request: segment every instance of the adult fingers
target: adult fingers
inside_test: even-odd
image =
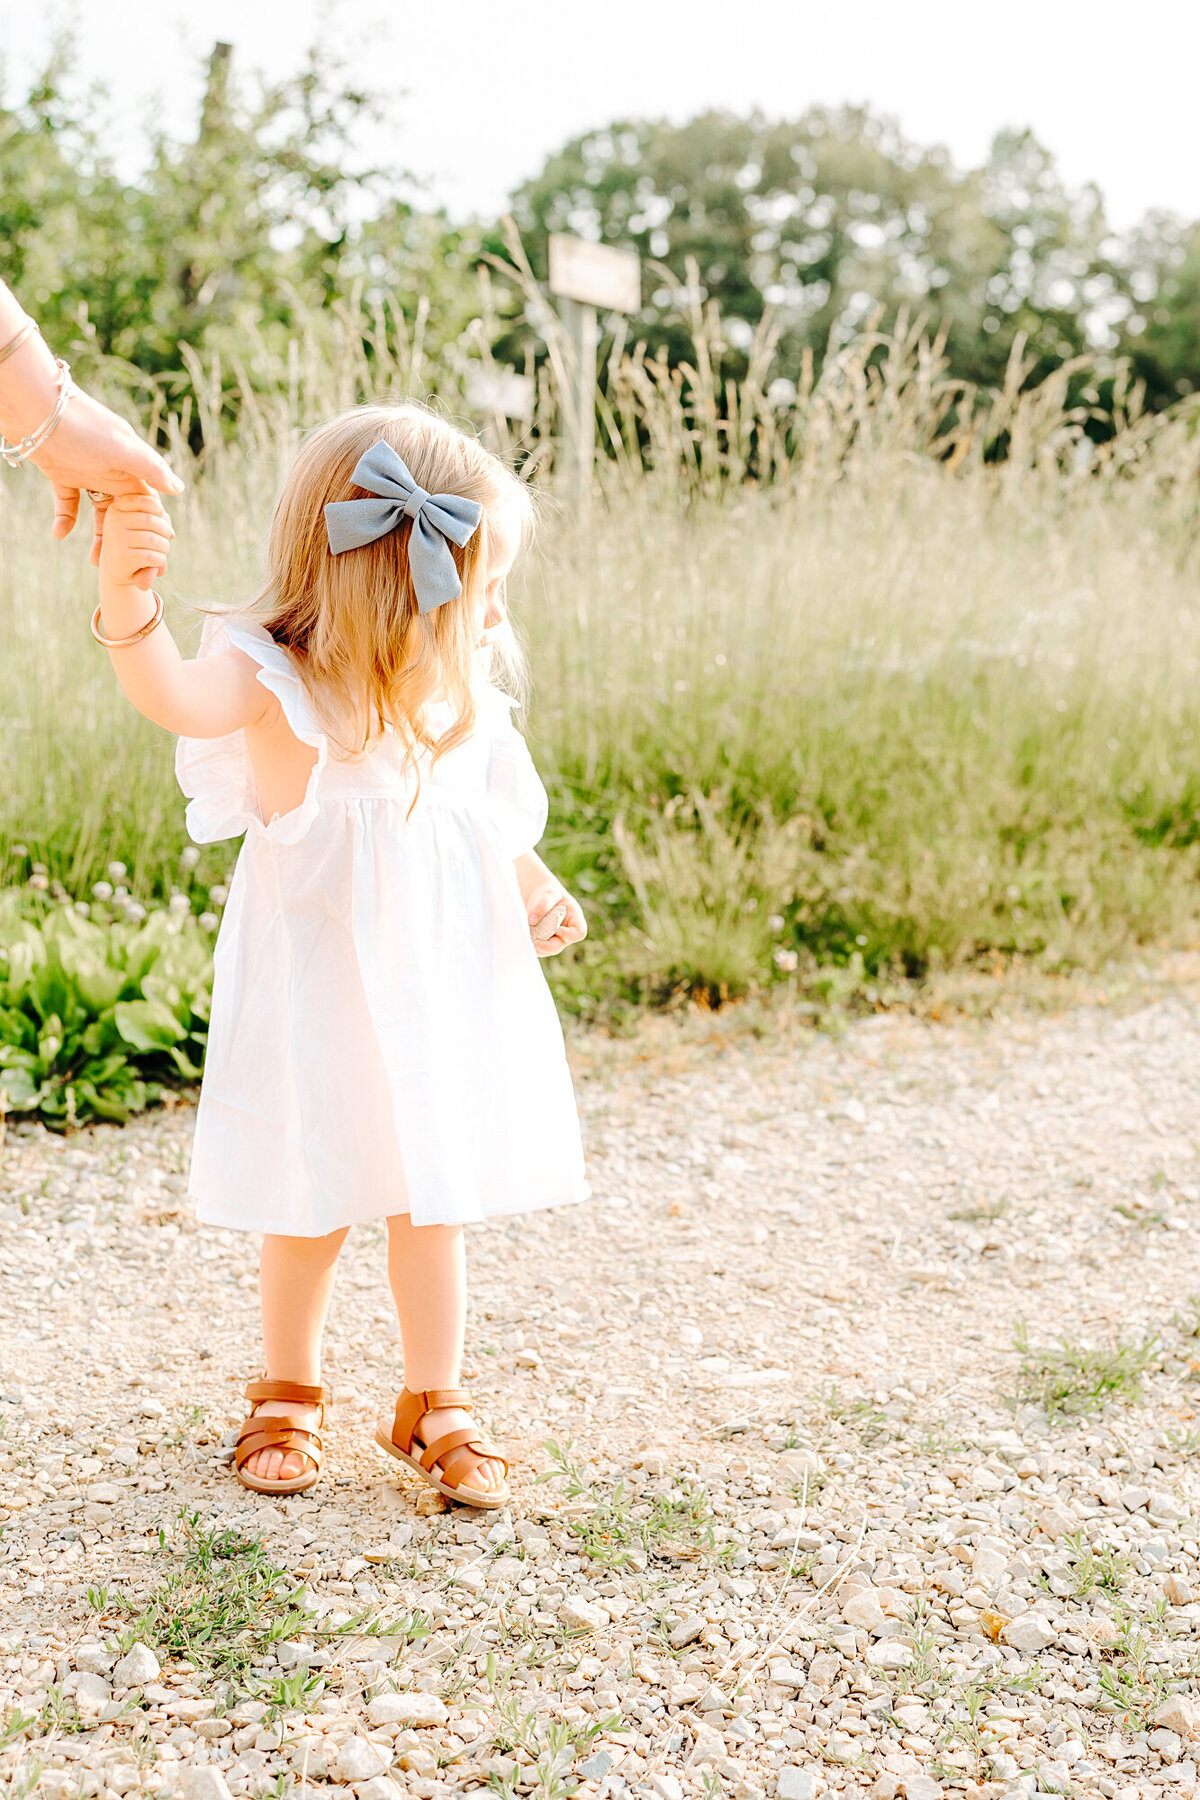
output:
[[[132,437],[127,446],[123,444],[115,454],[120,459],[114,465],[110,488],[115,493],[138,492],[143,485],[158,492],[176,494],[183,492],[184,484],[170,469],[163,459],[147,445]]]
[[[55,516],[52,529],[53,535],[60,539],[68,535],[75,525],[78,516],[80,496],[78,488],[55,484],[53,489],[55,504]]]

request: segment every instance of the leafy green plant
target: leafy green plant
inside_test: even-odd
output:
[[[140,920],[93,921],[65,902],[41,903],[20,889],[0,893],[0,1110],[33,1115],[61,1130],[96,1118],[121,1122],[159,1097],[166,1086],[194,1083],[201,1075],[211,987],[211,940],[189,913],[184,918],[162,907]]]
[[[551,1459],[551,1468],[537,1476],[539,1482],[558,1481],[567,1499],[586,1503],[563,1521],[589,1558],[615,1568],[626,1567],[638,1549],[647,1556],[687,1559],[706,1554],[719,1555],[713,1521],[706,1494],[701,1489],[681,1485],[644,1503],[634,1501],[621,1482],[607,1493],[588,1478],[581,1465],[573,1458],[570,1439],[564,1445],[548,1439],[544,1446]]]
[[[1019,1319],[1013,1327],[1014,1342],[1021,1359],[1014,1401],[1039,1404],[1047,1414],[1078,1415],[1101,1411],[1110,1400],[1134,1401],[1141,1397],[1142,1379],[1159,1354],[1160,1342],[1156,1335],[1135,1343],[1118,1342],[1106,1347],[1077,1346],[1062,1336],[1054,1347],[1032,1348],[1025,1321]]]

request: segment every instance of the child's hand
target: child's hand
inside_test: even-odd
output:
[[[174,531],[162,504],[154,493],[118,495],[108,504],[99,561],[101,582],[115,588],[142,587],[137,577],[148,573],[151,580],[159,578],[165,571]]]
[[[582,940],[587,934],[587,925],[580,905],[557,881],[550,879],[537,887],[526,898],[527,915],[535,951],[542,957],[558,954],[569,945]],[[539,936],[537,928],[542,922],[553,923],[550,916],[556,913],[562,915],[547,936]]]

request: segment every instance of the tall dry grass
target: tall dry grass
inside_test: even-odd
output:
[[[542,310],[551,349],[534,420],[518,441],[504,420],[478,422],[543,491],[541,539],[514,596],[536,677],[530,731],[555,799],[548,853],[592,907],[593,939],[556,977],[566,1000],[587,1012],[624,998],[734,994],[781,979],[844,991],[997,952],[1093,963],[1139,942],[1178,942],[1194,930],[1199,817],[1197,793],[1196,413],[1148,417],[1122,386],[1102,421],[1078,367],[1030,389],[1019,357],[999,394],[974,395],[949,378],[940,349],[916,324],[863,336],[790,394],[770,382],[770,327],[760,333],[744,383],[723,378],[720,319],[694,308],[695,361],[671,371],[632,346],[614,346],[600,419],[607,442],[594,503],[583,515],[553,483],[553,448],[570,349]],[[0,878],[21,879],[36,856],[81,893],[116,855],[146,892],[178,884],[183,813],[162,735],[129,713],[85,631],[93,584],[81,544],[58,548],[46,536],[46,498],[31,476],[0,488]],[[240,366],[191,366],[182,400],[156,402],[189,475],[170,592],[207,601],[243,598],[257,586],[271,494],[305,427],[356,400],[434,391],[461,417],[460,369],[426,370],[419,338],[350,309],[315,321],[281,361],[248,329]],[[220,879],[229,852],[206,851],[198,877]],[[472,355],[491,342],[487,292]],[[222,426],[231,388],[240,396],[237,430]],[[173,615],[185,638],[196,626],[177,600]]]

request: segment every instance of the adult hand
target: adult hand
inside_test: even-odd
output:
[[[182,492],[183,485],[157,453],[139,439],[135,431],[113,411],[78,390],[71,397],[59,423],[47,441],[30,459],[52,483],[55,501],[54,537],[65,538],[77,522],[81,490],[92,490],[105,495]],[[108,501],[94,502],[91,563],[98,566]],[[138,576],[135,585],[148,590],[156,576],[149,567]]]

